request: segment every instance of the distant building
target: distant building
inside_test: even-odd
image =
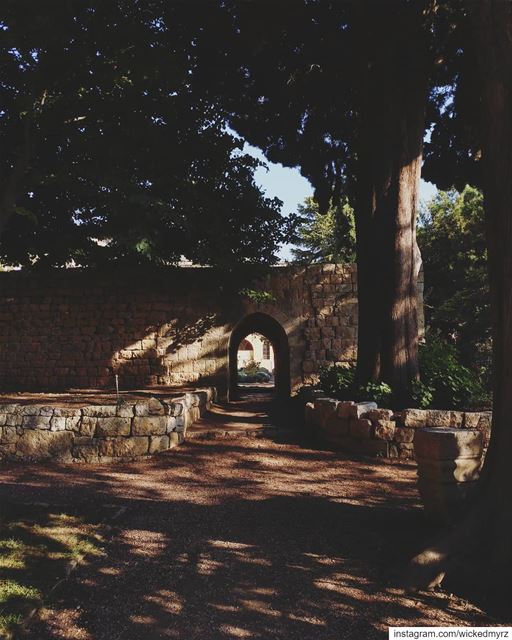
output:
[[[259,333],[254,333],[249,335],[241,342],[238,350],[237,359],[239,369],[244,367],[251,361],[255,361],[261,367],[268,369],[269,372],[273,372],[275,364],[273,348],[269,340]]]

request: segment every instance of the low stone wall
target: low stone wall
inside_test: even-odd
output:
[[[414,458],[414,440],[417,429],[426,427],[435,428],[444,428],[477,429],[482,432],[485,449],[489,441],[492,415],[491,411],[479,412],[468,412],[448,410],[431,410],[409,409],[397,412],[387,409],[378,408],[375,402],[364,402],[340,401],[325,397],[320,397],[305,405],[305,419],[306,425],[311,434],[337,448],[358,454],[376,456],[387,458]]]
[[[62,462],[110,462],[131,460],[177,446],[184,440],[188,427],[209,409],[216,397],[216,388],[210,387],[176,396],[123,401],[118,404],[90,405],[78,407],[43,406],[39,404],[0,404],[0,460],[32,461],[50,459]]]

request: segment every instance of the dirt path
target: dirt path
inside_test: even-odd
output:
[[[78,504],[115,504],[127,508],[116,521],[105,557],[79,569],[61,591],[44,618],[32,627],[29,639],[136,640],[171,638],[182,640],[219,640],[239,638],[296,640],[325,640],[387,638],[388,625],[473,625],[490,623],[473,606],[442,593],[404,596],[394,588],[396,572],[433,532],[425,524],[415,487],[414,465],[351,460],[340,454],[267,439],[239,438],[218,440],[193,440],[152,460],[120,466],[13,466],[1,469],[0,497]],[[254,425],[259,420],[248,411],[249,424]]]

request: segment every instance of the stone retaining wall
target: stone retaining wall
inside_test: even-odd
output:
[[[62,462],[109,462],[131,460],[177,446],[184,440],[188,427],[210,408],[216,396],[216,388],[211,387],[185,393],[178,397],[146,398],[136,401],[124,401],[118,404],[92,405],[77,407],[43,406],[39,404],[0,404],[0,460],[10,459],[27,461],[50,459]]]
[[[339,401],[331,398],[321,397],[306,403],[305,416],[306,425],[310,433],[337,448],[358,454],[392,458],[414,458],[414,441],[416,430],[423,427],[444,428],[477,429],[482,432],[485,449],[489,441],[492,415],[491,411],[477,412],[468,412],[448,410],[431,410],[409,409],[397,412],[387,409],[378,408],[375,402],[365,402]]]

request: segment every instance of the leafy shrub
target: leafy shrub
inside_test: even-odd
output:
[[[413,402],[413,406],[418,408],[425,409],[431,407],[434,397],[434,388],[426,384],[420,380],[413,380],[411,384],[411,395]]]
[[[253,375],[260,371],[260,362],[256,362],[254,359],[250,359],[241,370],[247,375]]]
[[[321,389],[328,395],[343,400],[349,400],[353,399],[354,388],[355,368],[351,367],[345,367],[341,365],[333,365],[326,367],[320,367],[319,382]]]
[[[332,365],[327,367],[322,367],[320,371],[319,382],[322,389],[326,394],[341,400],[374,401],[382,407],[390,406],[392,402],[392,390],[390,386],[383,382],[375,383],[369,383],[364,386],[357,386],[355,382],[355,368],[341,365]]]
[[[260,367],[258,362],[251,360],[242,368],[238,370],[237,378],[238,382],[243,383],[265,382],[269,382],[272,378],[270,371],[264,367]]]
[[[374,383],[376,382],[371,382],[363,386],[359,386],[356,390],[355,400],[360,401],[367,400],[376,402],[379,407],[388,408],[392,406],[393,402],[393,392],[391,387],[386,383],[382,382]]]
[[[431,406],[438,408],[468,408],[473,406],[487,403],[488,399],[477,374],[466,367],[460,364],[457,351],[455,346],[447,342],[435,334],[430,334],[425,345],[420,345],[419,354],[420,368],[423,384],[432,394]],[[426,400],[426,395],[422,398]]]
[[[490,405],[490,398],[480,381],[478,374],[460,363],[456,347],[442,339],[436,333],[428,336],[427,343],[420,345],[419,354],[421,381],[412,381],[411,386],[412,406],[422,408],[461,409],[486,406]],[[372,382],[364,386],[357,386],[355,382],[355,368],[338,365],[331,365],[320,370],[319,385],[326,394],[337,399],[359,401],[366,400],[375,401],[380,407],[393,407],[393,390],[389,385],[383,382],[376,383]]]

